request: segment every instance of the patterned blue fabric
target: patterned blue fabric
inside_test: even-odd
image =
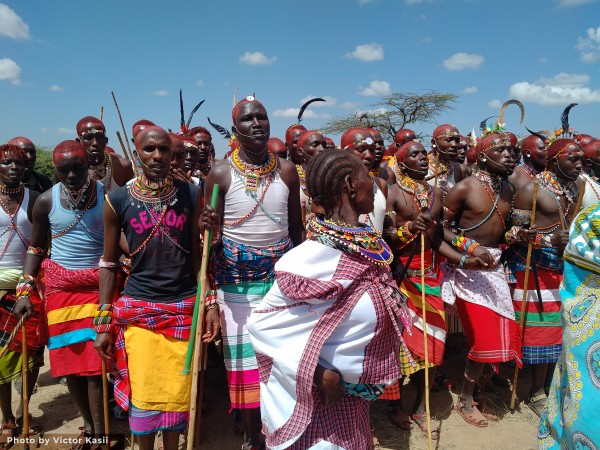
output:
[[[562,345],[558,344],[559,345],[539,346],[522,346],[523,362],[529,364],[556,363],[560,357],[562,349]]]
[[[516,283],[516,273],[525,270],[526,264],[527,246],[511,245],[506,252],[506,274],[509,283]],[[535,262],[538,269],[542,270],[546,270],[554,272],[562,272],[563,268],[563,260],[559,257],[558,250],[553,248],[542,248],[540,249],[533,249],[532,254],[532,263]]]

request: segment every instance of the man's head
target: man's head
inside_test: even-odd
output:
[[[366,168],[370,170],[375,159],[375,155],[374,142],[370,132],[368,129],[360,128],[350,128],[341,136],[341,146],[343,150],[346,150],[350,153],[358,157],[362,161]]]
[[[326,149],[336,149],[336,147],[335,143],[332,138],[326,137],[325,136],[326,145]]]
[[[506,177],[510,175],[514,169],[514,165],[511,151],[510,142],[506,136],[495,133],[490,133],[479,140],[476,145],[477,159],[479,166],[483,169],[491,173]]]
[[[134,123],[132,127],[132,139],[135,143],[135,138],[140,131],[149,126],[155,126],[155,124],[154,123],[150,121],[145,119],[141,119]]]
[[[547,162],[547,148],[545,142],[539,137],[535,135],[530,135],[523,139],[521,145],[521,149],[523,160],[527,165],[531,166],[538,171],[542,171],[545,169]]]
[[[600,173],[600,140],[593,140],[586,145],[583,149],[584,155],[584,164],[589,170],[593,171],[597,177]]]
[[[1,182],[8,187],[16,187],[21,183],[25,169],[25,165],[27,158],[25,151],[20,146],[8,143],[10,144],[0,145],[0,182]]]
[[[564,138],[560,138],[552,142],[548,148],[547,155],[548,158],[547,169],[555,174],[560,178],[570,181],[576,180],[580,173],[583,167],[582,163],[583,157],[583,149],[574,139]]]
[[[171,168],[171,172],[178,169],[183,171],[186,158],[186,150],[183,141],[180,136],[174,133],[168,133],[172,141],[172,151]]]
[[[297,151],[297,140],[302,133],[308,130],[302,125],[298,124],[294,124],[287,129],[285,135],[285,143],[288,149],[291,161],[295,164],[301,164],[302,162],[300,157]]]
[[[275,137],[273,137],[268,140],[267,145],[267,149],[276,156],[283,159],[287,159],[287,148],[282,140]]]
[[[374,154],[375,156],[373,165],[377,167],[381,161],[383,157],[385,151],[385,147],[384,140],[380,132],[376,129],[370,127],[369,131],[373,140],[374,150]]]
[[[315,130],[308,130],[310,131],[305,131],[297,138],[297,151],[303,163],[308,163],[312,157],[325,149],[326,143],[325,139],[321,133]]]
[[[266,110],[262,103],[257,100],[253,97],[249,96],[237,103],[232,112],[233,127],[232,129],[233,133],[237,138],[241,147],[246,151],[252,153],[259,153],[266,151],[266,147],[270,134],[270,121]]]
[[[104,125],[99,119],[91,116],[87,116],[78,121],[76,128],[77,136],[77,140],[82,143],[85,149],[88,153],[91,165],[95,165],[103,161],[105,148],[108,142]]]
[[[460,134],[458,130],[454,125],[448,124],[443,124],[434,129],[431,142],[434,149],[440,152],[442,158],[453,160],[455,159],[460,145]]]
[[[395,134],[394,142],[398,143],[398,148],[404,144],[404,143],[415,140],[416,138],[415,132],[409,129],[402,129],[398,131]]]
[[[416,179],[424,179],[428,172],[429,167],[427,151],[421,143],[416,141],[408,141],[403,144],[395,154],[396,159],[401,171],[405,173],[410,177]]]
[[[192,137],[195,141],[198,147],[198,164],[204,164],[208,162],[211,155],[211,150],[215,147],[212,147],[212,135],[205,127],[198,126],[191,129],[187,134]]]
[[[157,126],[149,126],[138,133],[135,140],[136,152],[141,164],[144,174],[148,179],[155,180],[164,178],[168,175],[171,164],[172,156],[172,140],[167,131]]]
[[[578,134],[575,138],[576,142],[577,142],[583,147],[584,147],[588,144],[596,139],[592,136],[588,134]]]
[[[24,151],[25,157],[25,170],[23,174],[23,181],[27,181],[30,177],[34,169],[36,161],[36,150],[35,146],[32,141],[25,137],[15,137],[8,141],[7,145],[8,144],[14,145],[20,147]]]
[[[88,171],[89,163],[88,152],[82,143],[72,140],[68,140],[60,143],[53,149],[53,161],[55,168],[55,173],[58,180],[69,190],[75,192],[80,190],[84,185],[88,178]]]

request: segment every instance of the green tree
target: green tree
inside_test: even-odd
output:
[[[459,98],[454,94],[443,94],[433,89],[423,94],[394,92],[381,98],[378,102],[368,106],[373,107],[373,112],[368,113],[366,119],[364,114],[360,117],[356,114],[334,118],[322,127],[322,133],[341,134],[351,127],[366,126],[367,122],[382,133],[386,133],[393,140],[395,132],[410,124],[422,122],[432,122],[435,117],[446,111],[454,109],[452,105]]]
[[[40,146],[36,146],[36,159],[35,170],[47,176],[52,180],[54,179],[54,167],[52,155],[52,149],[48,147]]]

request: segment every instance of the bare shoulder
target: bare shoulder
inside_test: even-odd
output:
[[[52,189],[38,195],[36,198],[33,210],[33,217],[46,216],[50,213],[52,206]]]
[[[224,175],[229,175],[230,171],[230,165],[228,160],[220,160],[215,162],[212,166],[208,176],[209,178],[213,178],[221,179]]]
[[[295,185],[300,185],[299,176],[295,165],[290,161],[280,158],[278,158],[278,161],[280,169],[280,174],[282,179],[289,188],[291,188]]]

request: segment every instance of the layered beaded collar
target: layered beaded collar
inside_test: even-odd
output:
[[[8,187],[4,184],[0,182],[0,193],[5,194],[12,195],[10,194],[15,194],[19,193],[23,191],[24,185],[20,184],[14,187]]]
[[[177,189],[171,176],[162,179],[154,180],[149,180],[143,173],[129,184],[129,192],[132,198],[138,202],[137,207],[149,206],[158,211],[166,210],[167,206],[173,206],[177,201]]]
[[[404,191],[410,194],[415,202],[420,211],[430,211],[433,205],[434,195],[434,189],[424,180],[417,180],[410,177],[402,172],[396,163],[393,168],[396,178],[397,185]]]
[[[539,172],[535,169],[524,162],[521,163],[516,166],[530,178],[533,179]]]
[[[273,153],[269,152],[267,160],[264,164],[256,165],[242,161],[239,155],[241,149],[237,148],[233,152],[230,159],[230,163],[234,170],[242,177],[246,187],[246,191],[257,192],[259,181],[260,179],[270,177],[276,168],[276,159]]]
[[[313,214],[309,219],[307,223],[308,239],[317,241],[324,245],[334,248],[347,253],[357,254],[371,262],[380,265],[389,265],[393,258],[392,253],[389,247],[373,228],[366,226],[360,226],[356,227],[326,219],[320,214]]]
[[[543,187],[558,197],[565,196],[569,204],[575,201],[575,196],[577,189],[575,181],[563,181],[562,183],[554,173],[546,170],[538,174],[536,177],[540,182]]]
[[[490,188],[492,192],[500,194],[502,189],[502,185],[504,180],[500,176],[495,174],[491,174],[488,172],[480,169],[473,174],[481,183]]]
[[[110,186],[112,175],[112,164],[111,159],[107,153],[105,153],[105,158],[101,163],[96,166],[90,166],[89,171],[90,177],[95,180],[100,181],[103,185],[106,191]]]

